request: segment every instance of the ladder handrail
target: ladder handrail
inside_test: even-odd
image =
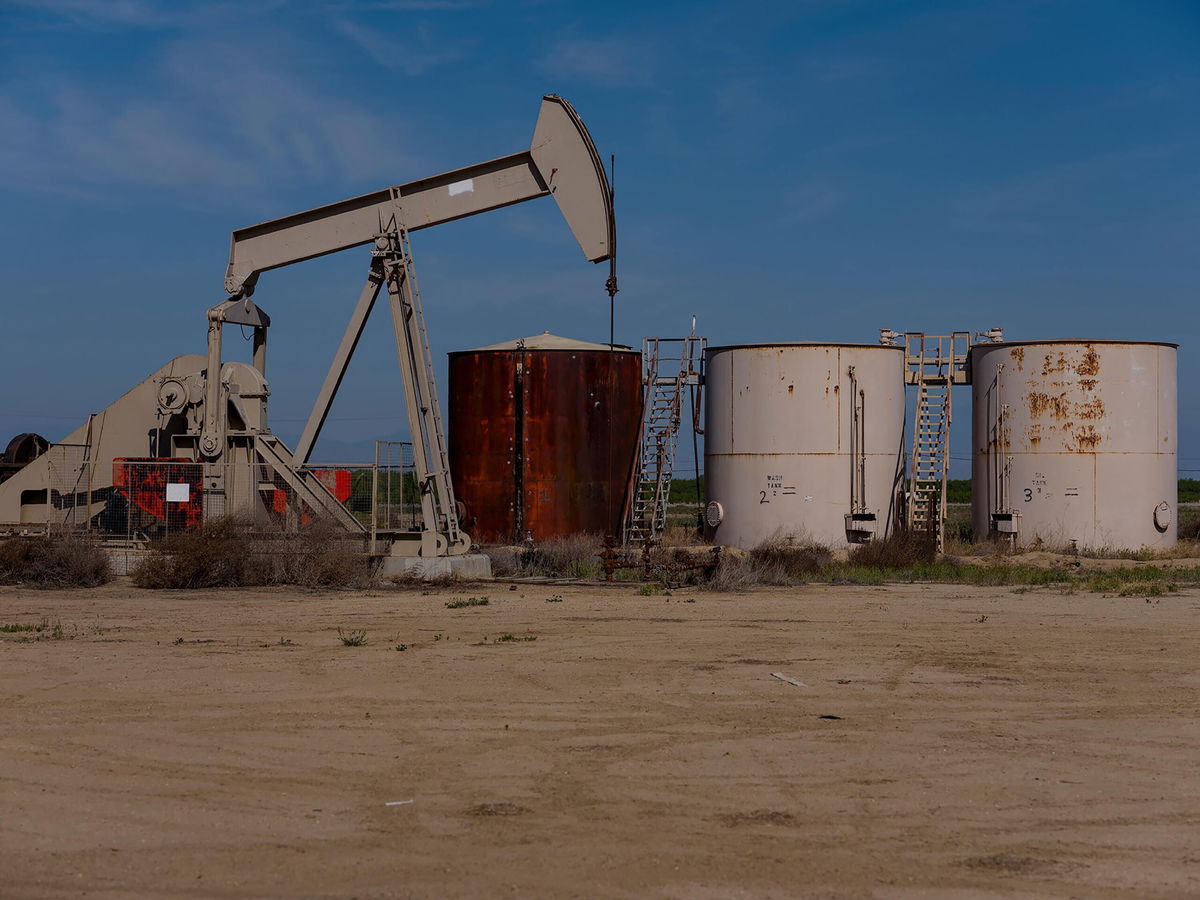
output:
[[[952,420],[953,385],[968,382],[969,332],[953,332],[948,335],[929,335],[919,332],[909,332],[904,335],[906,382],[917,386],[917,401],[914,411],[906,522],[910,531],[926,531],[934,540],[937,552],[943,552],[947,504],[946,490],[950,457],[949,439]]]
[[[701,384],[699,370],[706,339],[693,335],[683,338],[666,338],[648,337],[643,340],[643,412],[637,461],[634,467],[623,537],[626,543],[658,538],[665,528],[678,434],[682,423],[684,387]],[[679,348],[677,353],[670,352],[676,343]]]

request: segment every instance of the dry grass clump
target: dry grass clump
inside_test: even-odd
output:
[[[672,547],[707,546],[700,528],[693,526],[677,524],[668,524],[663,532],[661,543]]]
[[[832,555],[827,548],[820,546],[795,546],[782,541],[770,541],[759,545],[744,553],[725,552],[709,583],[710,588],[720,591],[737,591],[757,585],[772,585],[789,586],[803,584],[814,576],[819,575],[832,560]]]
[[[111,578],[109,558],[96,542],[82,535],[64,533],[41,537],[19,537],[0,541],[0,584],[20,584],[38,588],[94,587],[108,582]]]
[[[254,548],[256,557],[269,567],[268,577],[271,584],[290,584],[314,588],[348,588],[365,586],[372,578],[372,563],[363,551],[362,540],[339,529],[331,523],[318,521],[301,532],[259,536]]]
[[[496,546],[482,548],[491,561],[493,574],[498,577],[525,577],[536,576],[560,578],[591,579],[599,578],[603,573],[600,558],[603,542],[599,536],[594,534],[576,534],[544,541],[528,547],[516,546]]]
[[[130,573],[134,584],[142,588],[180,589],[231,587],[260,582],[251,580],[251,553],[248,529],[233,519],[222,519],[205,523],[201,528],[179,531],[154,544],[151,555],[135,566]]]
[[[899,532],[886,537],[858,545],[849,552],[848,561],[851,565],[885,569],[902,569],[933,562],[936,557],[936,546],[926,535],[909,532]]]
[[[262,533],[235,519],[221,519],[206,523],[202,528],[178,532],[157,543],[152,553],[131,572],[134,583],[139,587],[162,589],[188,589],[289,584],[318,588],[362,586],[370,580],[370,564],[357,540],[324,523],[318,523],[300,533]]]
[[[598,578],[601,573],[600,553],[603,545],[602,539],[596,534],[577,534],[549,540],[537,545],[525,554],[523,565],[535,574],[544,574],[558,577],[581,578]]]
[[[494,545],[481,547],[480,551],[490,559],[492,573],[494,577],[518,577],[525,574],[522,570],[522,557],[525,549],[515,546],[501,546]]]

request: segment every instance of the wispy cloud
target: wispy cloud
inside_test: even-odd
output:
[[[144,88],[135,93],[119,92],[62,75],[0,84],[0,131],[11,137],[0,144],[0,181],[16,189],[62,190],[66,188],[122,190],[132,188],[178,189],[229,188],[271,189],[301,182],[354,181],[376,177],[391,180],[404,161],[402,122],[325,89],[298,67],[257,48],[205,38],[188,38],[166,44],[142,76]]]
[[[879,67],[879,61],[864,57],[843,56],[821,59],[815,59],[810,62],[810,69],[818,80],[825,83],[833,83],[859,79],[876,74]]]
[[[250,13],[267,11],[284,5],[288,0],[225,0],[221,2],[195,2],[191,0],[8,0],[8,5],[47,23],[60,23],[80,27],[102,29],[169,29],[190,27],[202,22],[227,20],[245,16]]]
[[[638,86],[652,82],[657,60],[653,45],[644,39],[617,37],[601,38],[564,38],[554,45],[538,64],[542,71],[555,77],[607,86]]]
[[[83,0],[10,0],[10,5],[49,17],[64,19],[82,24],[96,24],[141,27],[156,27],[172,21],[172,16],[159,5],[151,0]]]
[[[326,3],[327,8],[342,11],[457,11],[488,6],[487,0],[343,0]]]
[[[437,39],[429,25],[419,25],[411,31],[409,40],[397,41],[386,33],[361,24],[343,16],[336,16],[333,22],[338,31],[369,53],[376,62],[388,68],[399,69],[411,76],[418,76],[438,66],[458,61],[465,56],[466,51],[462,44],[452,44],[446,39]]]
[[[1002,224],[1004,228],[1035,232],[1051,230],[1060,226],[1049,220],[1049,215],[1054,209],[1077,210],[1084,208],[1090,199],[1095,197],[1097,187],[1111,192],[1113,184],[1136,177],[1133,173],[1153,170],[1185,148],[1177,143],[1137,147],[1095,155],[998,178],[988,183],[977,184],[961,192],[953,202],[963,226],[990,229]]]
[[[796,225],[816,220],[840,206],[843,199],[843,192],[834,182],[826,178],[814,177],[794,186],[783,195],[783,209],[780,219],[781,224]]]

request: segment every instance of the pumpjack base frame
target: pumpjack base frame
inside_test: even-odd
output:
[[[479,553],[469,553],[453,556],[413,557],[391,556],[383,557],[378,575],[382,578],[397,577],[412,577],[430,580],[449,577],[466,580],[489,579],[493,578],[489,556]]]

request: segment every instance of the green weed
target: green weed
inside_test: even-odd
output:
[[[485,606],[489,605],[489,599],[485,597],[471,597],[469,598],[455,598],[445,603],[445,608],[452,609]]]
[[[0,633],[42,632],[49,628],[49,622],[47,618],[43,618],[37,623],[12,623],[0,625]]]
[[[1169,584],[1165,585],[1158,582],[1134,584],[1123,586],[1117,594],[1121,597],[1157,597],[1175,589],[1174,584]]]

